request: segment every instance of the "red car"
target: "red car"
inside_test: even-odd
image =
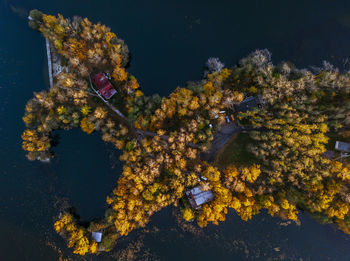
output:
[[[113,95],[117,93],[117,92],[107,78],[103,73],[97,73],[99,74],[95,74],[92,78],[92,81],[96,87],[98,89],[94,91],[98,92],[101,95],[107,100],[110,99]]]

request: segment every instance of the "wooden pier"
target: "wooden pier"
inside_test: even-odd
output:
[[[48,39],[46,38],[45,37],[46,45],[47,56],[48,64],[48,71],[50,87],[51,89],[53,86],[53,80],[52,65],[51,54],[50,43]]]

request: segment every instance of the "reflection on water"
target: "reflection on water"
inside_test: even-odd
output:
[[[165,209],[153,217],[151,223],[144,229],[132,232],[128,237],[121,239],[114,251],[97,256],[77,257],[67,249],[61,237],[54,233],[52,222],[62,206],[73,204],[84,220],[103,215],[106,196],[114,186],[122,168],[118,162],[119,152],[112,150],[110,145],[104,144],[98,134],[86,135],[78,130],[57,132],[60,137],[60,144],[54,150],[56,157],[50,165],[27,161],[21,148],[20,136],[24,126],[21,119],[26,101],[32,96],[32,92],[44,89],[46,64],[43,39],[26,25],[24,10],[35,8],[54,14],[61,11],[66,17],[75,15],[88,16],[93,22],[100,21],[108,25],[128,44],[133,56],[129,70],[136,76],[147,94],[158,93],[165,95],[188,80],[195,80],[201,77],[201,67],[209,56],[217,56],[228,65],[232,65],[256,48],[268,48],[273,54],[273,61],[290,60],[299,67],[321,64],[322,60],[329,60],[341,67],[350,53],[349,1],[310,0],[306,1],[232,1],[216,0],[188,1],[184,0],[170,1],[153,0],[149,1],[75,1],[3,0],[0,5],[0,98],[0,167],[0,231],[1,261],[46,260],[56,260],[60,257],[73,260],[247,260],[350,260],[350,237],[328,225],[320,225],[306,216],[301,215],[301,227],[263,214],[246,223],[233,213],[229,213],[226,223],[200,230],[195,225],[176,222],[172,207]]]

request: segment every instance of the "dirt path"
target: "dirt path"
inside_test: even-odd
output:
[[[223,125],[220,129],[216,132],[210,148],[207,152],[202,152],[200,156],[201,160],[206,160],[204,161],[212,162],[214,161],[217,154],[221,148],[225,146],[236,133],[242,130],[243,129],[235,124],[237,123],[231,122],[233,123]]]

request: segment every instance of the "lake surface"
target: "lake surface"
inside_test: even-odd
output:
[[[168,208],[154,215],[150,224],[144,229],[135,231],[121,241],[111,253],[94,256],[78,257],[65,247],[64,241],[53,231],[53,219],[57,216],[59,207],[69,204],[75,206],[84,220],[104,215],[105,198],[115,185],[120,174],[122,165],[118,161],[119,153],[109,144],[104,144],[98,133],[88,135],[77,129],[68,132],[58,131],[59,145],[53,149],[57,157],[49,164],[29,162],[21,148],[21,133],[25,129],[21,119],[26,101],[31,98],[32,94],[48,87],[44,38],[27,26],[26,12],[34,8],[53,14],[60,13],[67,17],[77,15],[87,17],[92,21],[106,24],[120,37],[126,41],[132,54],[131,66],[127,69],[137,77],[146,94],[168,95],[173,89],[189,80],[201,79],[203,65],[210,56],[218,57],[228,65],[233,65],[256,48],[268,48],[272,53],[275,64],[285,59],[294,63],[299,67],[318,66],[326,59],[341,68],[350,69],[345,59],[350,56],[350,1],[262,1],[206,0],[186,1],[134,0],[130,1],[112,0],[87,1],[75,0],[45,1],[33,0],[0,0],[0,180],[0,261],[47,260],[57,260],[61,257],[70,260],[134,260],[177,260],[350,260],[350,236],[338,231],[332,225],[321,225],[304,215],[300,215],[301,225],[289,224],[263,213],[244,223],[234,212],[229,213],[226,223],[191,232],[180,228],[172,213],[173,209]]]

